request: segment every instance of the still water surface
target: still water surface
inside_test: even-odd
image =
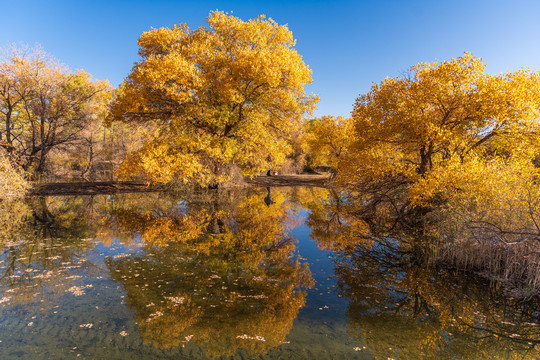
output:
[[[362,225],[339,213],[326,190],[305,188],[224,192],[132,194],[35,198],[25,203],[3,204],[0,213],[2,255],[0,259],[0,359],[204,359],[209,358],[270,359],[540,359],[540,307],[536,301],[516,301],[484,281],[457,273],[414,266],[403,256],[362,238]]]

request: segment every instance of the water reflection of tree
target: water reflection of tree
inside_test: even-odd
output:
[[[540,315],[540,305],[537,300],[527,302],[510,298],[477,278],[426,266],[425,258],[419,256],[414,246],[429,241],[429,224],[423,227],[406,226],[393,220],[392,211],[387,208],[388,204],[382,204],[377,208],[366,209],[365,205],[371,206],[369,202],[357,203],[351,197],[345,198],[331,192],[327,194],[319,194],[319,199],[306,202],[310,211],[307,221],[312,230],[311,235],[322,248],[336,250],[335,273],[341,295],[349,300],[348,316],[350,332],[378,358],[427,359],[461,358],[466,359],[535,358],[540,355]]]
[[[285,201],[284,192],[272,192],[272,206],[267,206],[264,200],[266,192],[256,190],[248,195],[228,192],[209,192],[193,194],[185,201],[173,202],[149,212],[138,206],[117,208],[112,214],[116,231],[141,237],[145,244],[142,253],[122,258],[106,260],[114,279],[123,284],[127,292],[126,302],[135,309],[143,340],[164,348],[182,345],[190,341],[202,346],[208,356],[232,355],[239,348],[247,349],[252,355],[261,354],[281,344],[290,330],[299,310],[305,303],[304,289],[312,284],[311,273],[292,255],[296,244],[288,232],[296,222],[290,211],[292,205]]]
[[[299,199],[302,204],[309,209],[310,214],[306,220],[306,224],[311,228],[311,237],[316,241],[319,248],[331,250],[344,249],[354,244],[357,238],[365,238],[368,233],[368,228],[367,223],[353,213],[345,193],[341,193],[335,190],[319,189],[303,189],[302,194]]]
[[[56,197],[50,198],[35,198],[25,202],[1,203],[0,226],[3,230],[0,234],[0,243],[2,247],[2,255],[0,259],[0,288],[3,294],[3,303],[13,305],[24,305],[27,310],[32,304],[46,309],[51,299],[63,293],[76,282],[76,274],[83,269],[88,270],[88,266],[82,256],[92,245],[91,239],[93,232],[89,224],[89,216],[92,210],[92,198]]]

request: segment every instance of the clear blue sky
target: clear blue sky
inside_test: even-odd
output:
[[[152,1],[76,0],[2,0],[0,16],[0,46],[20,42],[32,45],[39,43],[50,54],[73,69],[83,69],[99,79],[108,79],[115,87],[123,80],[137,59],[137,40],[141,33],[153,27],[168,27],[178,23],[186,23],[192,28],[203,25],[209,12],[216,9],[231,12],[245,21],[264,13],[280,24],[287,24],[297,40],[296,49],[313,71],[313,83],[306,90],[320,95],[321,100],[315,115],[349,115],[356,96],[368,91],[373,82],[378,82],[388,76],[399,76],[412,65],[422,61],[445,60],[460,56],[465,50],[483,58],[492,74],[527,67],[540,70],[540,0],[467,0],[393,1],[389,0],[369,1],[240,1],[176,1],[156,0]]]

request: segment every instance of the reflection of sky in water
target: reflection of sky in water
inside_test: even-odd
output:
[[[347,303],[346,300],[338,297],[335,279],[333,277],[333,272],[334,264],[331,259],[335,256],[333,252],[319,249],[314,241],[309,238],[310,230],[308,226],[303,223],[293,229],[292,235],[298,240],[297,254],[308,261],[310,265],[310,269],[316,282],[315,286],[307,291],[306,305],[299,314],[299,318],[314,319],[319,319],[324,318],[334,323],[343,323]],[[301,210],[300,215],[304,220],[308,215],[307,210]]]
[[[261,311],[267,310],[270,305],[262,296],[266,288],[244,278],[224,279],[233,272],[227,266],[237,266],[218,261],[224,254],[206,257],[194,253],[183,253],[170,259],[168,251],[146,250],[139,233],[135,232],[134,241],[116,240],[105,244],[90,237],[43,239],[24,233],[28,240],[5,242],[0,264],[0,359],[89,358],[133,359],[204,358],[211,346],[196,347],[196,338],[183,337],[183,345],[165,349],[152,345],[141,331],[150,331],[147,324],[137,323],[168,316],[153,308],[168,298],[171,302],[166,308],[183,320],[175,311],[187,302],[186,298],[178,296],[160,297],[158,288],[173,291],[183,286],[189,288],[191,276],[196,287],[191,289],[197,296],[190,300],[199,307],[205,295],[262,306]],[[305,305],[300,309],[282,344],[264,352],[262,357],[286,359],[372,359],[372,354],[407,359],[430,356],[418,351],[408,350],[409,342],[418,347],[411,339],[424,333],[427,327],[442,335],[438,345],[455,342],[462,344],[464,337],[470,337],[472,346],[484,347],[483,343],[477,342],[477,333],[458,326],[435,327],[426,316],[424,326],[403,309],[389,309],[393,302],[410,297],[410,290],[396,289],[402,282],[409,281],[404,271],[396,271],[391,280],[383,278],[391,273],[391,269],[362,271],[343,267],[343,259],[358,264],[365,260],[357,254],[351,256],[320,249],[310,237],[310,228],[303,222],[309,215],[309,210],[301,209],[296,215],[303,220],[291,232],[298,241],[294,253],[308,263],[314,285],[306,291]],[[470,310],[472,315],[480,313],[495,317],[512,312],[500,297],[494,303]],[[266,341],[257,331],[257,325],[246,322],[246,331],[232,337],[247,344]],[[445,294],[433,295],[422,293],[434,310],[444,313],[445,309],[438,302]],[[189,202],[171,201],[171,213],[186,215],[189,211]],[[501,317],[498,338],[521,338],[523,334],[503,333],[505,324],[512,321]],[[459,284],[445,287],[456,292],[463,291],[464,304],[473,294]],[[530,342],[521,342],[515,347],[522,350],[516,355],[533,358],[537,352],[523,352]],[[466,358],[450,349],[436,353],[444,358]],[[136,299],[144,299],[150,318],[144,321],[146,308],[138,308]],[[491,352],[480,352],[470,358],[495,358]],[[199,313],[212,319],[210,308],[200,312],[187,312],[186,317]],[[172,262],[169,269],[154,268],[166,259]],[[219,308],[237,310],[243,308],[214,303]],[[248,357],[249,351],[240,349],[234,357]],[[234,227],[242,226],[242,222],[232,218],[229,223]],[[273,200],[279,201],[280,190],[272,190]],[[235,321],[242,321],[242,313],[229,317]],[[219,324],[207,324],[209,330],[215,331]],[[182,330],[160,329],[164,334]],[[509,350],[503,354],[513,359],[513,352]],[[199,275],[192,270],[204,265]],[[462,317],[469,310],[458,308]],[[458,338],[450,330],[465,334]],[[266,190],[256,196],[265,199]],[[203,326],[195,319],[191,326]],[[202,284],[201,277],[213,280]],[[466,303],[480,306],[474,299]],[[162,209],[149,212],[162,215]],[[538,332],[530,331],[528,336],[537,336]],[[248,286],[260,286],[251,292]],[[503,347],[513,343],[500,341]],[[175,326],[164,321],[160,325]],[[127,267],[132,273],[122,273]],[[383,293],[386,285],[391,291]],[[215,339],[221,338],[220,334],[214,334]]]

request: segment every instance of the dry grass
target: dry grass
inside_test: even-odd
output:
[[[0,200],[12,200],[18,198],[24,197],[29,188],[29,184],[23,175],[22,171],[19,171],[10,161],[4,153],[0,152]]]
[[[531,289],[540,289],[540,254],[538,244],[528,241],[512,244],[506,244],[498,243],[487,239],[484,241],[474,241],[463,242],[445,247],[441,254],[441,258],[444,262],[448,262],[460,268],[477,271],[497,280],[509,283],[521,287],[524,283]]]
[[[535,226],[523,226],[529,224],[534,224],[531,214],[515,213],[510,218],[510,222],[507,218],[499,220],[491,218],[489,222],[484,219],[477,219],[470,221],[456,221],[454,229],[450,232],[446,232],[446,237],[438,252],[438,256],[443,262],[451,264],[459,268],[479,272],[495,280],[511,285],[517,289],[525,290],[530,294],[535,293],[540,294],[540,233]],[[521,214],[521,221],[517,220]]]

